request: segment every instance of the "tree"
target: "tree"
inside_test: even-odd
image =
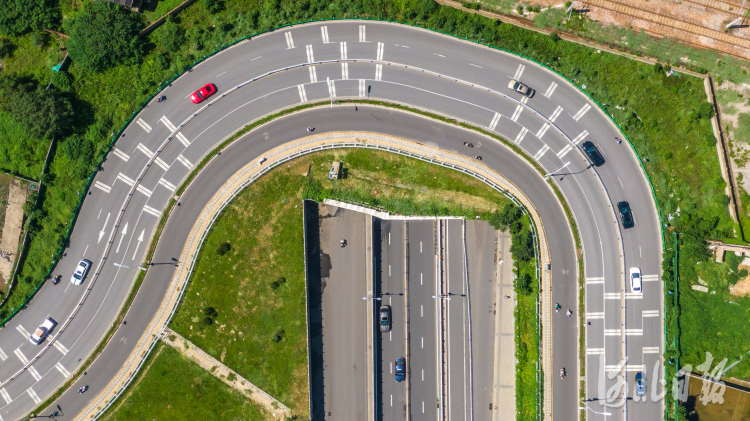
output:
[[[514,259],[520,261],[530,261],[534,256],[533,238],[530,231],[523,231],[517,235],[513,235],[510,251]]]
[[[40,30],[44,28],[56,27],[61,17],[61,13],[56,0],[4,0],[2,3],[2,12],[0,12],[0,33],[11,35],[20,35],[31,30]]]
[[[180,47],[185,41],[185,31],[170,18],[155,32],[155,41],[167,51],[170,52],[175,52],[179,51]]]
[[[69,99],[61,94],[55,89],[47,91],[43,86],[37,85],[35,89],[28,85],[21,85],[17,91],[11,94],[7,108],[14,120],[25,128],[28,134],[34,137],[51,139],[62,135],[68,130],[73,119],[74,113],[72,105]]]
[[[231,247],[230,243],[221,243],[223,244],[219,245],[216,251],[219,256],[223,256],[224,255],[229,251],[230,251]]]
[[[75,19],[69,28],[71,37],[67,45],[70,56],[78,64],[87,71],[95,72],[121,64],[131,65],[137,63],[142,53],[138,34],[142,26],[136,15],[118,5],[102,0],[98,0],[84,6],[83,10]]]

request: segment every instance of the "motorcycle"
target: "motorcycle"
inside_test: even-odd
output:
[[[473,158],[481,161],[482,159],[482,157],[480,156],[474,156]]]
[[[166,100],[166,96],[160,96],[156,98],[157,103],[158,102],[161,102]]]
[[[572,313],[572,312],[569,308],[567,311],[567,317],[571,317]]]
[[[340,243],[341,248],[343,248],[347,245],[347,241],[344,239],[342,239]]]
[[[559,312],[559,309],[562,307],[558,304],[560,303],[556,303],[555,308],[556,312]]]
[[[473,144],[472,144],[468,142],[463,142],[463,145],[469,148],[473,148]]]
[[[565,368],[562,368],[560,371],[560,379],[563,379],[565,377],[566,373]]]
[[[61,280],[61,275],[58,275],[54,277],[52,281],[53,285],[57,285]]]

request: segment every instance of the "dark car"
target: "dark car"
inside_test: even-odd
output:
[[[380,318],[379,316],[380,324],[380,332],[389,332],[391,329],[391,309],[389,305],[385,305],[380,307]]]
[[[597,147],[591,141],[587,141],[582,144],[582,148],[593,164],[595,166],[599,166],[603,165],[605,161]]]
[[[210,83],[196,91],[191,95],[191,101],[196,104],[201,102],[210,96],[214,94],[217,90],[215,84]]]
[[[642,372],[638,372],[635,374],[636,390],[636,395],[642,397],[642,396],[646,396],[646,384],[644,378],[644,376]]]
[[[401,357],[395,360],[395,379],[397,382],[401,382],[405,380],[405,358]]]
[[[617,202],[617,206],[620,214],[622,224],[624,228],[632,228],[634,225],[634,219],[628,201],[623,201],[618,203]]]

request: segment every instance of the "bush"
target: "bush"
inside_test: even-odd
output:
[[[515,281],[516,285],[516,291],[525,296],[529,295],[533,292],[532,281],[532,277],[527,273],[517,277]]]
[[[534,251],[532,235],[530,231],[522,231],[517,235],[513,235],[512,240],[511,248],[510,250],[514,260],[525,261],[529,261],[534,258]]]
[[[185,41],[185,33],[183,29],[169,17],[165,23],[155,31],[154,36],[156,43],[169,52],[175,52],[179,51],[181,46]]]
[[[61,13],[57,1],[53,0],[4,0],[1,5],[2,9],[2,13],[0,13],[0,33],[11,35],[20,35],[30,30],[40,30],[44,28],[51,28],[56,27],[61,17]]]
[[[233,382],[237,380],[237,376],[236,373],[232,372],[230,372],[227,377],[227,380],[231,382]]]
[[[480,4],[475,2],[463,2],[461,3],[462,7],[474,10],[479,10],[480,8]]]
[[[216,252],[219,256],[223,256],[228,252],[231,250],[231,244],[227,242],[220,245],[219,245],[216,251]]]
[[[68,50],[72,59],[86,71],[95,72],[121,64],[132,65],[137,63],[142,53],[138,34],[143,27],[137,15],[118,5],[105,1],[95,1],[84,6],[81,12],[70,25],[70,33],[71,37],[67,44]]]
[[[202,0],[202,4],[204,8],[209,14],[213,14],[218,12],[222,10],[222,5],[220,1],[218,0]]]
[[[211,317],[207,317],[203,319],[202,322],[204,325],[209,326],[213,324],[213,319],[209,318]]]
[[[64,71],[58,71],[52,73],[51,80],[52,85],[56,87],[59,91],[64,93],[68,93],[73,91],[73,78],[68,72]]]
[[[15,121],[23,127],[30,136],[37,138],[58,138],[68,132],[74,116],[73,108],[69,99],[55,90],[47,90],[39,84],[35,88],[30,85],[19,85],[17,91],[11,94],[7,106],[8,111]]]
[[[47,45],[47,40],[48,42],[49,37],[47,33],[42,31],[36,31],[31,33],[30,38],[30,39],[32,43],[35,47],[43,47]]]
[[[211,307],[206,307],[203,311],[206,316],[215,318],[218,316],[218,312],[215,308]]]
[[[272,341],[276,343],[281,342],[285,333],[284,329],[278,328],[272,337]]]
[[[4,58],[8,57],[12,55],[14,50],[15,50],[15,46],[11,41],[4,38],[0,38],[0,58]]]

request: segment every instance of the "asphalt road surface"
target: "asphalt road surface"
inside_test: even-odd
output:
[[[613,140],[619,133],[609,118],[568,82],[526,60],[463,41],[408,27],[386,23],[345,21],[310,24],[270,33],[235,46],[198,66],[166,88],[167,103],[153,103],[138,115],[117,142],[97,176],[78,217],[69,246],[55,271],[67,279],[80,258],[92,260],[99,271],[92,271],[82,286],[47,284],[0,335],[0,417],[16,420],[54,392],[94,349],[111,325],[132,285],[145,252],[147,242],[175,187],[216,143],[254,119],[284,107],[334,97],[368,97],[408,104],[474,123],[512,140],[548,171],[557,173],[555,180],[569,204],[581,234],[586,285],[586,350],[586,399],[602,399],[617,379],[606,378],[604,370],[619,370],[628,376],[631,397],[633,372],[648,366],[649,392],[662,391],[652,367],[662,356],[662,287],[659,281],[661,248],[658,220],[649,188],[633,152]],[[366,130],[395,135],[461,153],[484,156],[483,162],[511,180],[529,196],[541,214],[552,257],[552,301],[577,310],[577,269],[572,238],[562,210],[536,173],[509,150],[489,140],[433,121],[359,106],[359,111],[329,109],[303,113],[263,126],[229,149],[240,148],[244,154],[216,157],[222,164],[208,166],[185,194],[162,235],[152,266],[123,326],[83,379],[57,401],[71,415],[83,408],[120,367],[157,308],[189,228],[205,202],[228,175],[228,161],[247,162],[262,155],[264,151],[306,134],[303,127],[316,126],[316,133],[339,130]],[[579,324],[556,318],[552,319],[553,367],[577,367]],[[95,278],[90,294],[64,332],[48,340],[57,343],[36,359],[42,347],[29,344],[28,335],[48,314],[60,322],[67,319]],[[199,108],[185,98],[206,82],[216,82],[220,94],[256,76],[303,63],[313,63],[258,79],[221,99],[187,122]],[[574,419],[579,406],[577,384],[573,376],[553,382],[553,418]],[[661,416],[662,401],[650,398],[645,402],[627,401],[626,410],[608,407],[615,419],[655,419]],[[636,228],[620,231],[611,204],[628,199],[635,215]],[[625,295],[627,267],[639,266],[646,277],[642,298]],[[576,147],[583,139],[595,141],[607,163],[593,170]],[[507,81],[515,76],[538,91],[527,100],[507,90]],[[86,395],[77,395],[74,389],[85,383],[92,387]],[[185,122],[178,136],[165,143],[174,127]],[[423,69],[462,79],[470,84],[420,71]],[[462,138],[475,144],[474,150],[462,150]],[[9,381],[29,360],[34,364]],[[147,162],[161,148],[157,160],[146,169]],[[604,419],[589,412],[588,419]],[[330,91],[325,78],[333,81]]]

